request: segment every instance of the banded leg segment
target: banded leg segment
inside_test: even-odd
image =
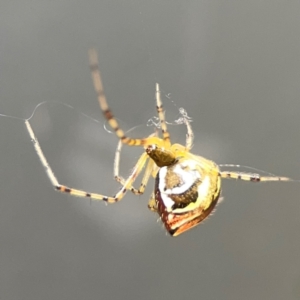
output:
[[[125,181],[124,179],[124,184],[120,190],[115,196],[111,197],[96,193],[92,193],[62,185],[60,184],[50,166],[43,152],[36,136],[35,135],[33,130],[28,120],[26,120],[25,123],[26,127],[34,145],[37,154],[41,161],[41,162],[45,169],[47,175],[54,188],[58,191],[69,194],[74,196],[92,198],[90,199],[99,200],[105,201],[111,203],[117,202],[121,200],[129,188],[135,180],[143,168],[148,158],[147,154],[143,153],[138,160],[131,173],[129,177]]]
[[[165,113],[163,108],[163,104],[162,104],[160,88],[158,83],[156,83],[156,100],[157,104],[156,107],[162,131],[163,139],[166,144],[166,146],[170,146],[171,144],[170,139],[170,135],[167,129],[167,125],[165,119]]]
[[[132,139],[126,136],[123,130],[119,126],[118,122],[114,117],[107,103],[106,97],[104,91],[100,73],[98,62],[98,58],[95,49],[90,49],[89,54],[90,67],[94,86],[97,96],[99,104],[103,113],[109,124],[115,132],[119,139],[125,144],[133,146],[134,145],[138,146],[139,145],[143,145],[145,139]]]
[[[151,160],[149,160],[141,183],[139,189],[136,189],[136,188],[132,186],[128,187],[129,190],[136,195],[140,195],[143,194],[150,177],[153,171],[154,167],[154,162]],[[121,140],[118,144],[116,151],[114,165],[114,177],[116,181],[123,185],[124,185],[125,181],[124,178],[119,175],[120,154],[122,146]]]
[[[152,144],[157,144],[161,145],[162,141],[156,137],[140,139],[133,139],[126,136],[124,131],[120,128],[118,123],[111,111],[107,103],[106,97],[104,91],[100,73],[98,62],[98,58],[95,49],[91,49],[89,52],[89,56],[90,66],[94,87],[96,92],[99,104],[103,113],[109,124],[123,144],[126,144],[130,146],[142,146]],[[164,123],[164,116],[162,111],[161,113],[162,119]],[[166,125],[162,128],[166,129]],[[160,109],[162,110],[162,105]]]
[[[255,173],[239,172],[226,171],[222,171],[219,173],[222,178],[226,178],[242,180],[246,181],[257,182],[266,182],[285,181],[295,181],[292,179],[287,177],[273,176],[262,176],[259,174]]]

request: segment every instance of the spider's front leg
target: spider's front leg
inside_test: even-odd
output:
[[[137,190],[134,186],[130,186],[129,188],[132,193],[136,195],[140,195],[144,193],[147,184],[151,175],[151,173],[153,173],[155,169],[155,167],[154,163],[150,160],[147,166],[141,183],[139,188]],[[116,153],[115,151],[114,168],[114,177],[116,181],[123,185],[124,185],[125,181],[124,178],[119,175],[120,163],[121,152],[122,146],[123,144],[121,140],[120,140],[117,146]],[[148,136],[148,138],[150,137],[157,136],[158,132],[154,132],[154,133]]]
[[[65,193],[67,193],[71,195],[80,197],[84,197],[96,200],[101,200],[110,203],[114,203],[120,201],[124,196],[129,188],[135,180],[143,168],[148,158],[147,154],[143,153],[138,160],[131,173],[129,177],[125,180],[123,185],[119,192],[118,192],[112,197],[96,193],[92,193],[82,190],[76,189],[60,184],[56,177],[47,160],[44,154],[37,138],[35,135],[33,130],[28,120],[26,120],[25,124],[37,154],[40,159],[42,164],[45,169],[47,175],[54,188],[58,191]]]

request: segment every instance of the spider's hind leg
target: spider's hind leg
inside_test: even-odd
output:
[[[255,182],[266,182],[285,181],[295,181],[292,179],[287,177],[273,176],[262,176],[259,174],[255,173],[241,172],[225,171],[221,171],[220,174],[221,177],[224,178],[236,179],[241,180]]]
[[[155,198],[154,193],[153,191],[148,202],[148,206],[149,210],[154,211],[152,212],[157,212],[158,208],[157,209],[157,204]]]
[[[94,87],[97,95],[98,101],[104,116],[107,120],[109,124],[114,131],[117,136],[122,142],[124,144],[131,146],[142,146],[153,143],[158,142],[159,139],[157,137],[140,139],[134,139],[126,136],[124,131],[119,125],[117,121],[113,115],[107,103],[106,97],[104,91],[100,73],[98,62],[98,58],[95,49],[91,49],[89,52],[89,56],[90,66]],[[163,111],[159,116],[163,115]],[[162,111],[162,106],[161,109]]]

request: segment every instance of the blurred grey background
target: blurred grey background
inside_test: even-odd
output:
[[[107,97],[114,112],[127,129],[146,123],[154,114],[154,82],[160,82],[169,122],[177,119],[179,107],[183,106],[192,118],[196,137],[193,152],[221,163],[236,163],[252,166],[280,175],[300,179],[300,1],[98,1],[42,0],[36,1],[2,0],[0,4],[0,113],[25,118],[29,117],[37,104],[43,101],[57,101],[74,106],[75,110],[53,103],[42,104],[31,119],[46,155],[61,183],[88,190],[112,195],[119,188],[113,179],[113,160],[117,139],[103,128],[104,122],[96,100],[88,67],[87,49],[97,47]],[[208,221],[177,238],[167,237],[156,215],[147,210],[147,202],[153,186],[151,181],[145,195],[138,197],[129,194],[118,204],[108,205],[55,193],[41,165],[22,121],[0,116],[0,299],[237,299],[300,299],[300,183],[256,184],[223,180],[223,202]],[[123,151],[121,173],[125,177],[142,151],[128,148]],[[185,126],[171,126],[174,141],[184,142]],[[151,128],[140,126],[132,133],[138,136],[151,132]],[[81,112],[99,121],[84,118]]]

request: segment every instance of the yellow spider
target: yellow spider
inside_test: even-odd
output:
[[[72,195],[112,203],[120,201],[128,190],[138,195],[143,194],[148,181],[151,176],[155,178],[155,186],[148,205],[151,210],[157,212],[170,235],[176,236],[192,228],[205,219],[212,211],[216,205],[221,193],[221,178],[232,178],[255,182],[266,181],[291,181],[290,177],[264,176],[253,173],[221,171],[217,164],[200,156],[190,153],[193,141],[193,132],[189,121],[185,120],[187,131],[186,145],[172,144],[167,129],[161,98],[159,85],[156,83],[156,106],[162,133],[162,139],[155,133],[145,138],[133,139],[125,135],[124,131],[121,129],[108,106],[104,92],[98,65],[97,52],[93,49],[88,52],[94,86],[101,109],[110,126],[120,140],[116,152],[114,171],[116,180],[122,184],[121,189],[112,197],[76,189],[60,184],[49,165],[31,126],[28,120],[24,121],[38,155],[54,188],[58,191]],[[120,153],[122,144],[130,146],[141,146],[145,150],[136,163],[130,175],[126,180],[119,176],[119,165]],[[139,189],[134,188],[133,183],[146,165],[146,167]]]

